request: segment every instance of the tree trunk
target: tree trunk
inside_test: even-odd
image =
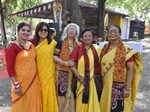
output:
[[[63,24],[65,25],[69,22],[73,22],[81,26],[79,27],[82,27],[82,18],[80,9],[78,4],[78,0],[56,0],[61,3],[63,7],[63,15],[62,16],[63,20]]]
[[[107,0],[98,0],[98,15],[97,19],[98,25],[98,35],[102,38],[104,39],[104,22],[105,8],[105,1]]]
[[[5,46],[6,42],[7,38],[6,39],[6,34],[5,29],[4,20],[3,9],[1,0],[0,1],[0,9],[1,19],[1,23],[0,27],[1,25],[1,30],[3,43]]]
[[[79,1],[77,0],[71,0],[71,15],[72,13],[71,18],[71,22],[77,23],[82,29],[82,20],[81,11],[79,5]]]

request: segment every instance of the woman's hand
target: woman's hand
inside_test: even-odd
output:
[[[71,61],[65,61],[64,64],[65,66],[69,66],[70,67],[74,66],[74,62],[70,60]]]
[[[20,88],[15,88],[14,91],[16,95],[21,96],[22,94],[21,88],[19,87]]]
[[[130,95],[130,89],[125,87],[123,90],[123,96],[124,98],[128,98]]]
[[[17,81],[15,76],[12,76],[11,79],[13,86],[13,87],[15,94],[21,96],[22,94],[22,93],[19,82]]]

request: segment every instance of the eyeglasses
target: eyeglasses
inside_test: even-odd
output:
[[[48,32],[48,30],[46,29],[40,29],[40,32]]]

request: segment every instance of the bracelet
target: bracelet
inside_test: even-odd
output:
[[[18,85],[19,83],[20,82],[16,81],[12,83],[15,85]]]
[[[14,81],[16,82],[13,82],[13,87],[14,89],[18,89],[20,86],[19,82],[18,81]]]
[[[21,86],[19,84],[15,86],[15,89],[17,89]]]

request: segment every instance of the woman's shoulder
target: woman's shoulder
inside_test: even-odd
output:
[[[13,47],[18,47],[18,42],[16,41],[10,41],[8,42],[6,47],[8,48]]]

